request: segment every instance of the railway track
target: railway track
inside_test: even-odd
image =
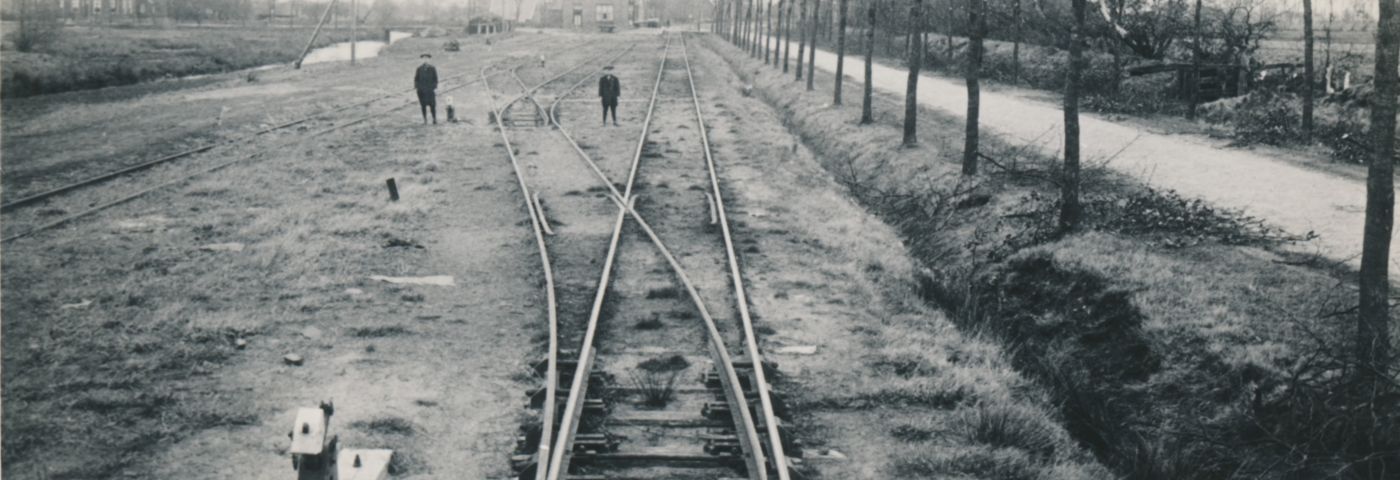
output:
[[[151,174],[144,178],[133,178],[135,174],[178,160],[196,156],[233,145],[250,144],[263,135],[360,107],[365,107],[399,96],[411,90],[378,97],[274,126],[234,140],[214,143],[137,164],[53,188],[3,204],[0,210],[9,214],[5,219],[5,235],[0,238],[0,243],[7,243],[45,231],[63,226],[164,189],[183,184],[202,176],[242,163],[265,158],[280,148],[287,148],[299,142],[382,118],[391,113],[415,105],[412,100],[374,110],[370,113],[345,119],[328,127],[266,144],[256,152],[202,166],[191,172],[173,172],[164,176]],[[76,198],[93,187],[118,181],[127,181],[134,188],[106,198]],[[439,89],[438,94],[450,93],[479,83],[481,78],[469,78],[470,72],[443,78],[447,87]],[[58,207],[47,211],[29,212],[36,206]],[[591,57],[566,71],[571,72],[595,59]],[[24,212],[30,215],[20,216],[17,212]],[[581,48],[591,48],[592,42]]]
[[[628,138],[616,127],[565,127],[560,120],[564,101],[591,76],[567,86],[546,108],[512,69],[515,82],[536,110],[545,110],[552,129],[498,124],[498,129],[515,170],[544,265],[550,324],[546,358],[536,366],[545,384],[531,395],[532,404],[542,409],[539,423],[527,429],[513,462],[523,478],[550,479],[709,478],[791,478],[779,415],[781,408],[768,387],[769,367],[758,351],[727,219],[683,37],[678,44],[683,63],[670,61],[674,43],[666,36],[638,138],[630,155],[600,155],[597,162],[591,153]],[[638,230],[651,244],[628,241]],[[522,157],[518,144],[536,149]],[[615,185],[608,172],[627,181]],[[559,345],[578,345],[577,350],[565,350]],[[484,71],[484,86],[493,88]]]

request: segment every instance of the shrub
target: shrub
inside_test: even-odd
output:
[[[971,441],[995,447],[1017,448],[1039,458],[1052,458],[1061,443],[1067,441],[1060,433],[1054,422],[1043,413],[1020,405],[1008,404],[999,404],[991,405],[981,404],[976,407],[965,409],[952,417],[950,429],[953,433]]]
[[[658,371],[647,370],[643,369],[641,374],[631,373],[632,383],[639,393],[644,406],[655,408],[665,407],[674,397],[675,385],[681,371],[677,370],[669,371],[662,370]]]

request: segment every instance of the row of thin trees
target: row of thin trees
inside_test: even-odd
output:
[[[1395,389],[1387,373],[1392,367],[1388,267],[1394,215],[1394,164],[1397,160],[1396,147],[1397,92],[1400,82],[1400,0],[1379,0],[1375,52],[1375,96],[1371,105],[1366,217],[1359,281],[1360,291],[1354,342],[1354,354],[1363,397],[1376,398]],[[806,88],[812,91],[816,38],[822,32],[821,0],[719,0],[714,7],[712,29],[752,55],[788,74],[790,64],[795,62],[794,80],[805,80]],[[1038,0],[1029,4],[1040,12],[1042,25],[1048,22],[1058,30],[1069,53],[1062,98],[1064,138],[1057,226],[1065,233],[1079,229],[1084,217],[1080,197],[1080,133],[1079,110],[1088,31],[1085,18],[1092,7],[1111,20],[1124,3],[1107,0],[1068,0],[1068,5]],[[981,67],[988,24],[987,0],[952,0],[965,3],[961,17],[944,19],[951,25],[962,25],[968,41],[964,69],[968,96],[962,173],[967,176],[977,175],[979,164],[979,116]],[[926,0],[864,0],[864,73],[861,124],[872,124],[872,68],[878,12],[904,18],[906,45],[927,46]],[[903,124],[903,145],[917,145],[918,85],[925,48],[907,48],[908,73]],[[828,7],[836,17],[836,59],[833,105],[842,105],[850,0],[833,0]],[[1201,45],[1202,0],[1195,0],[1192,21],[1196,24],[1193,45]],[[1021,27],[1021,0],[1012,0],[1015,14],[1010,18],[1012,31]],[[1306,14],[1307,30],[1306,64],[1311,66],[1311,20]],[[794,35],[798,37],[796,59],[790,58]],[[1302,0],[1307,15],[1311,13],[1312,0]],[[1141,42],[1152,43],[1150,38],[1138,38]],[[1192,56],[1199,66],[1200,55]]]

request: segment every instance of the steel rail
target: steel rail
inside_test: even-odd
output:
[[[366,106],[380,101],[411,92],[411,88],[306,116],[302,118],[264,128],[253,133],[236,138],[207,144],[137,164],[26,196],[0,205],[0,213],[12,211],[17,208],[27,206],[75,190],[101,183],[115,178],[225,146],[248,143],[257,137],[351,109]],[[470,75],[466,73],[445,78],[444,80],[452,80]],[[472,80],[468,85],[476,83]]]
[[[538,108],[542,108],[534,98],[534,93],[545,86],[586,65],[605,55],[606,51],[587,58],[566,71],[532,87],[526,87],[523,81],[517,75],[518,70],[526,65],[517,65],[510,72],[523,89],[522,93],[516,96],[501,109],[502,113],[510,108],[517,102],[528,99]],[[611,62],[631,50],[636,45],[629,45],[624,51],[612,57],[607,61]],[[578,82],[571,84],[567,92],[570,92],[589,77],[582,77]],[[591,42],[586,45],[591,45],[597,42]]]
[[[166,188],[186,182],[202,175],[210,173],[256,158],[265,152],[257,152],[210,167],[152,187],[140,190],[136,192],[71,215],[38,226],[24,232],[0,238],[0,243],[6,243],[64,225]],[[385,115],[412,105],[412,102],[380,110],[372,114],[360,117],[352,121],[336,125],[308,134],[305,138],[312,138],[366,122],[381,118]],[[474,80],[442,90],[443,93],[457,90],[478,83]],[[587,63],[583,62],[550,80],[553,81]]]
[[[773,410],[767,380],[747,304],[747,297],[734,246],[714,161],[688,54],[688,45],[682,33],[682,44],[687,74],[691,89],[696,119],[712,189],[714,209],[717,213],[732,279],[737,304],[749,357],[754,368],[754,377],[768,433],[770,452],[779,480],[788,480],[787,459],[784,452],[776,415]]]
[[[581,406],[587,394],[588,380],[595,361],[597,351],[594,347],[597,329],[621,238],[626,216],[624,211],[620,210],[614,223],[605,260],[579,353],[579,363],[575,371],[560,430],[558,445],[550,461],[549,476],[544,480],[557,480],[566,475],[572,458],[572,444],[578,429],[582,410]],[[650,125],[657,95],[663,77],[671,38],[667,37],[642,127],[642,140],[639,140],[638,155]],[[622,195],[625,202],[631,202],[637,168],[636,156]],[[549,109],[551,121],[558,127],[558,122],[553,121],[559,104],[568,94],[558,96],[551,104]],[[571,87],[569,93],[582,84],[581,80]]]
[[[757,431],[743,393],[739,391],[740,382],[718,327],[684,269],[650,226],[616,187],[557,120],[551,114],[551,121],[580,157],[609,190],[609,197],[621,210],[620,214],[630,215],[657,248],[685,289],[689,297],[696,306],[707,330],[711,352],[717,363],[722,366],[723,373],[720,378],[731,412],[739,412],[733,419],[741,448],[748,453],[745,459],[750,480],[767,480],[766,464]],[[549,480],[558,480],[567,473],[565,459],[569,445],[562,436],[553,452],[554,457],[551,463]],[[581,413],[582,396],[576,397],[580,390],[576,388],[572,390],[566,408],[565,422]],[[641,159],[640,147],[634,158],[634,170]],[[574,380],[576,385],[579,381],[578,375],[588,376],[587,370],[579,370]],[[647,135],[647,130],[643,130],[642,136]],[[638,144],[644,145],[644,138]],[[581,358],[580,367],[585,359]]]
[[[537,478],[543,477],[548,470],[546,463],[549,457],[549,439],[554,422],[556,403],[558,334],[558,312],[556,290],[551,262],[542,226],[542,216],[531,200],[532,196],[501,117],[502,110],[495,106],[494,95],[486,74],[487,67],[483,67],[481,74],[482,84],[493,99],[492,107],[497,119],[496,125],[505,146],[529,215],[539,254],[546,285],[547,311],[549,334],[549,345],[548,366],[546,374],[546,396],[541,417],[541,440],[536,459]]]
[[[525,91],[500,107],[495,102],[496,92],[491,88],[486,71],[493,67],[489,65],[481,69],[481,82],[490,96],[497,127],[500,132],[527,207],[540,251],[542,267],[546,280],[547,311],[549,334],[549,343],[545,378],[546,394],[541,414],[541,439],[536,459],[537,478],[543,478],[548,470],[547,465],[540,462],[548,460],[557,400],[558,368],[558,313],[556,288],[546,241],[540,233],[548,233],[548,227],[537,202],[538,192],[531,192],[525,179],[503,121],[504,111],[522,99],[529,98],[533,102],[533,92],[562,78],[605,54],[605,52],[587,58],[570,68],[532,87],[525,86],[516,73],[521,66],[517,66],[509,72]]]
[[[551,319],[550,346],[547,359],[546,388],[545,402],[542,413],[541,432],[536,467],[536,479],[546,480],[552,464],[551,446],[553,445],[554,425],[558,383],[558,342],[557,319]],[[527,97],[541,115],[546,113],[533,95],[538,89],[558,78],[556,77],[533,88],[528,88],[517,74],[519,67],[511,70],[512,77],[525,92],[510,103]],[[604,267],[599,292],[604,291],[612,268],[616,242],[611,247]],[[569,86],[558,98],[563,98],[578,88],[589,77],[585,76]],[[622,52],[610,58],[608,62],[614,61],[632,50],[635,45],[631,45]],[[593,327],[597,323],[591,321],[586,338],[592,338],[595,331]],[[569,433],[570,440],[566,443],[571,445],[573,436],[576,432],[577,422]],[[593,356],[582,353],[581,358],[587,358],[591,366]],[[571,413],[566,404],[565,418],[578,413]],[[578,376],[573,381],[573,388],[578,390]],[[582,388],[586,390],[587,383],[585,374]],[[535,214],[543,219],[542,211]],[[508,140],[506,146],[513,151]]]

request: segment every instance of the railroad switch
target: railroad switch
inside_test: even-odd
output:
[[[329,421],[334,412],[333,402],[322,402],[319,408],[300,408],[297,413],[293,429],[289,434],[291,441],[289,452],[292,456],[292,466],[298,473],[297,480],[336,480],[335,464],[338,451],[338,436],[328,436]]]

